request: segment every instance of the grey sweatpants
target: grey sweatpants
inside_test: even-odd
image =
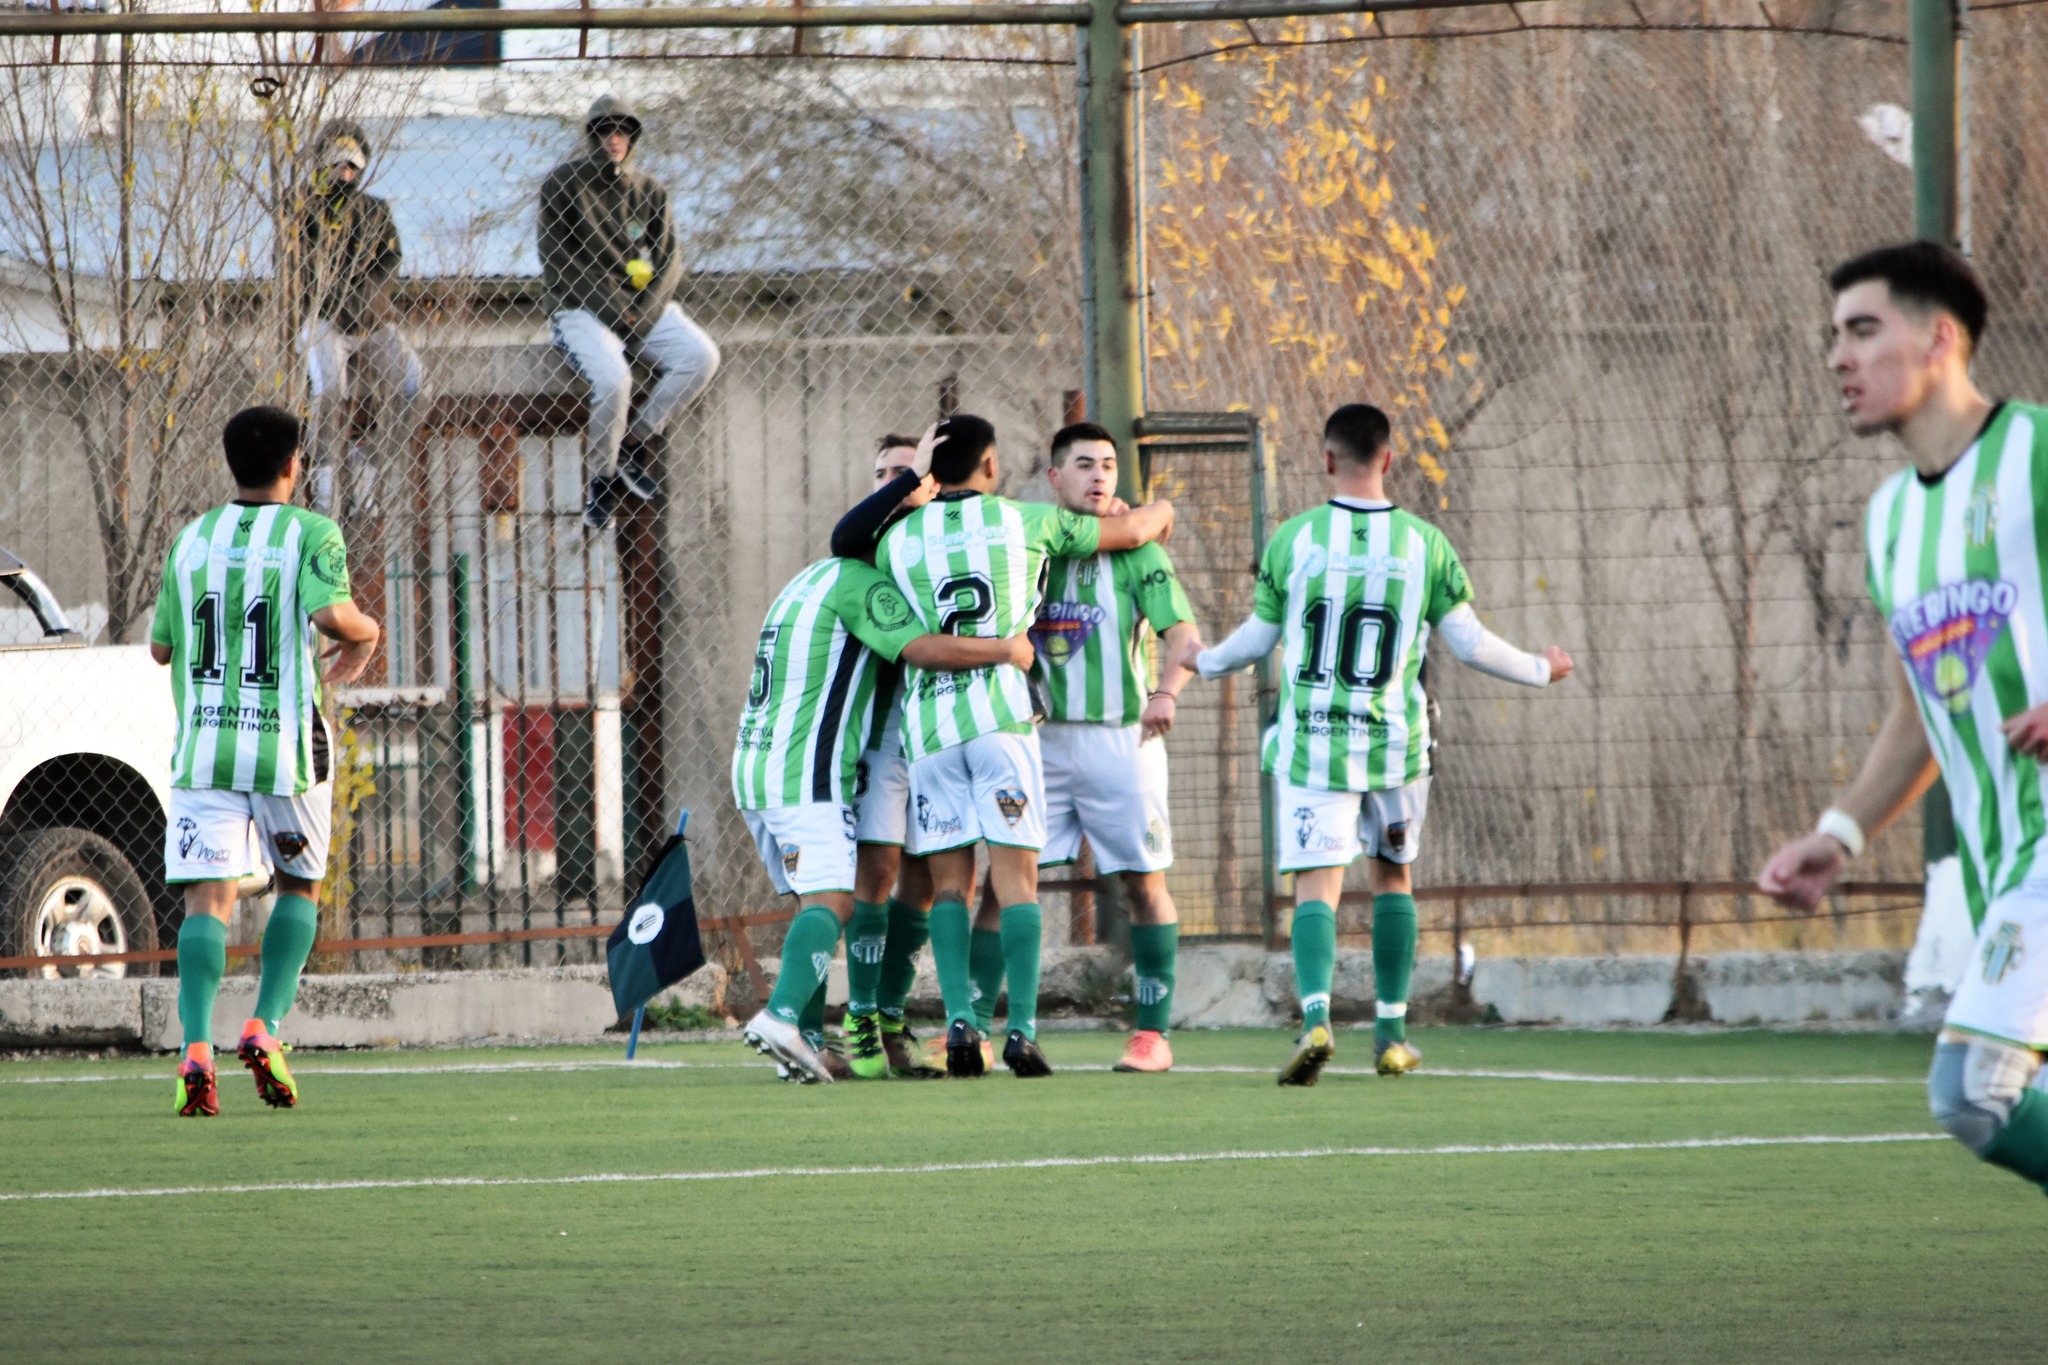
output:
[[[675,302],[666,306],[645,338],[623,337],[609,329],[589,310],[560,310],[550,317],[553,342],[590,386],[590,410],[585,442],[588,471],[595,476],[615,470],[621,440],[628,434],[643,440],[662,434],[679,410],[708,387],[720,366],[720,351],[712,338],[685,315]],[[657,381],[628,426],[631,395],[630,359],[645,359],[656,371]]]

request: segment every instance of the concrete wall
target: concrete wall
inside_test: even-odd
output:
[[[1596,1028],[1655,1025],[1675,1014],[1684,1022],[1750,1025],[1897,1023],[1902,1010],[1903,953],[1728,954],[1691,961],[1681,989],[1677,958],[1513,958],[1481,961],[1468,995],[1454,988],[1449,958],[1421,958],[1413,979],[1413,1018],[1422,1023],[1497,1021]],[[307,977],[285,1032],[302,1047],[426,1046],[594,1041],[616,1022],[604,970],[598,966],[532,970]],[[179,1044],[175,979],[0,980],[0,1047],[111,1046],[171,1051]],[[1174,1024],[1181,1028],[1291,1028],[1297,1018],[1291,959],[1250,947],[1193,947],[1180,956]],[[1104,948],[1049,949],[1044,966],[1041,1009],[1045,1016],[1113,1016],[1130,990],[1129,968]],[[1370,1018],[1372,967],[1368,951],[1340,952],[1334,996],[1338,1019]],[[229,978],[215,1010],[215,1038],[232,1038],[253,1007],[254,977]],[[720,1013],[725,1010],[726,973],[714,963],[663,997]],[[927,961],[912,995],[914,1013],[937,1012],[937,988]],[[843,1000],[843,966],[836,966],[831,996]]]

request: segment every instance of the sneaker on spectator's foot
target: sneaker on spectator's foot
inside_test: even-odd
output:
[[[642,501],[650,501],[659,495],[660,489],[652,471],[659,438],[639,439],[628,436],[622,443],[619,454],[617,480],[625,492]]]
[[[588,532],[601,532],[611,521],[620,503],[622,490],[616,476],[600,476],[591,478],[583,513],[583,523]]]

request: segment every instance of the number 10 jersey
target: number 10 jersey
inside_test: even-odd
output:
[[[1296,786],[1331,791],[1375,791],[1399,787],[1429,774],[1427,708],[1419,677],[1430,629],[1473,595],[1464,568],[1445,536],[1436,527],[1396,507],[1334,501],[1288,520],[1268,545],[1257,576],[1255,616],[1282,629],[1278,717],[1264,740],[1263,767]]]
[[[294,796],[324,779],[314,755],[326,742],[312,613],[351,598],[343,535],[333,521],[304,509],[278,504],[234,504],[210,510],[178,533],[167,558],[151,631],[151,642],[171,649],[170,669],[179,725],[172,772],[173,787]]]
[[[1045,504],[1025,503],[971,491],[943,493],[890,528],[877,551],[877,565],[904,592],[928,632],[1003,639],[1020,634],[1032,623],[1044,594],[1048,558],[1095,555],[1101,534],[1099,520]],[[934,672],[906,666],[903,679],[904,749],[912,761],[991,733],[1029,733],[1034,719],[1028,675],[1008,664],[955,672]]]

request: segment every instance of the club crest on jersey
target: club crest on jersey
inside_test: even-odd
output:
[[[1013,789],[999,789],[993,795],[1001,813],[1009,825],[1014,826],[1018,824],[1027,809],[1028,799],[1024,792]]]
[[[1992,483],[1980,483],[1974,489],[1965,509],[1964,528],[1968,543],[1975,548],[1987,548],[1996,535],[1998,500],[1996,485]]]
[[[1107,612],[1101,607],[1085,603],[1062,602],[1043,605],[1030,632],[1034,645],[1041,659],[1050,666],[1063,666],[1091,640],[1107,619]]]
[[[1953,714],[1969,710],[1971,690],[1989,654],[2005,630],[2020,595],[2016,586],[2004,580],[1973,579],[1937,588],[1899,607],[1891,616],[1890,627],[1897,648],[1925,691],[1940,699]]]
[[[782,866],[786,875],[792,875],[797,872],[800,862],[800,846],[789,846],[782,851]]]
[[[2002,923],[1986,943],[1982,955],[1982,975],[1986,984],[1996,986],[2024,963],[2025,947],[2020,926],[2010,921]]]

